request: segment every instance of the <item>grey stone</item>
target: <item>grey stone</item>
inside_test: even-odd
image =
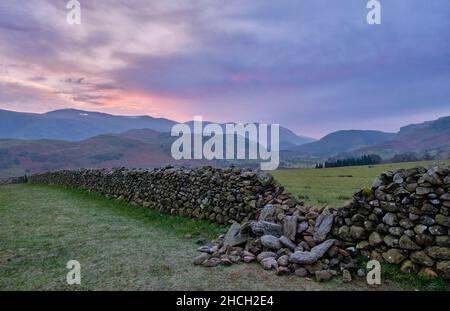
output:
[[[351,226],[350,229],[350,233],[352,238],[357,241],[365,239],[367,237],[367,233],[365,229],[363,227],[357,226]]]
[[[362,278],[366,277],[366,273],[364,269],[361,268],[357,270],[357,276],[361,278]]]
[[[264,221],[258,221],[260,222],[255,222],[251,223],[251,227],[253,232],[257,235],[272,235],[276,237],[281,237],[282,235],[283,227],[280,225],[275,223]]]
[[[243,260],[245,263],[249,263],[253,262],[256,258],[255,256],[245,256],[244,255]]]
[[[257,179],[261,184],[263,186],[269,185],[273,181],[273,177],[267,173],[263,172],[264,171],[259,171],[257,174]]]
[[[209,258],[209,255],[206,253],[204,253],[194,258],[193,263],[195,265],[199,265],[201,264]]]
[[[326,238],[331,229],[333,222],[334,218],[332,214],[331,215],[328,211],[324,211],[318,218],[316,221],[315,230],[314,236],[313,237],[315,241],[319,242],[323,242]]]
[[[414,227],[414,223],[408,219],[401,219],[399,223],[401,227],[406,228],[404,229],[409,229],[413,227]]]
[[[270,218],[274,217],[275,213],[275,209],[273,205],[271,204],[266,204],[261,211],[260,215],[258,220],[260,221],[264,221],[269,219]]]
[[[415,251],[417,252],[413,252],[410,256],[411,261],[422,266],[427,266],[431,267],[434,266],[434,261],[423,251]]]
[[[283,235],[288,238],[294,241],[297,233],[297,217],[295,216],[287,216],[284,218],[283,227]]]
[[[416,193],[419,195],[425,195],[433,191],[433,189],[432,188],[422,187],[417,187],[416,189]]]
[[[350,271],[346,269],[345,268],[342,272],[342,278],[344,283],[351,283],[352,281],[352,277]]]
[[[372,232],[369,237],[369,241],[370,245],[375,246],[380,244],[384,241],[378,232]]]
[[[208,253],[206,254],[211,254],[217,251],[218,250],[218,246],[213,244],[208,244],[203,246],[202,246],[197,249],[199,252]]]
[[[260,262],[264,259],[271,257],[275,258],[276,256],[277,255],[273,252],[261,252],[257,257],[257,261]]]
[[[381,255],[383,256],[383,257],[388,263],[397,264],[401,263],[402,261],[406,259],[406,255],[401,250],[397,249],[391,249]]]
[[[417,234],[422,234],[426,232],[428,228],[427,226],[421,224],[414,226],[414,232]]]
[[[390,226],[394,226],[398,224],[398,222],[396,214],[392,213],[389,212],[388,214],[387,212],[383,218],[383,222],[388,225]]]
[[[450,259],[450,248],[446,247],[434,246],[426,249],[427,254],[431,257],[437,259],[446,260]]]
[[[433,236],[425,234],[419,234],[415,236],[416,243],[422,246],[428,246],[433,245],[435,240]]]
[[[294,252],[289,258],[290,262],[300,264],[312,264],[316,262],[321,258],[324,256],[324,255],[328,250],[335,242],[336,241],[331,239],[324,242],[312,248],[310,252],[302,251],[303,252],[298,251]]]
[[[218,258],[215,257],[208,259],[203,262],[202,265],[205,267],[214,267],[220,264],[221,262],[222,261]]]
[[[390,227],[388,231],[391,234],[395,236],[399,236],[403,235],[403,234],[405,230],[403,228],[399,227]]]
[[[439,246],[450,247],[450,236],[446,235],[444,236],[437,236],[436,239],[436,245]]]
[[[440,277],[441,277],[446,280],[450,280],[450,261],[441,261],[436,264],[436,270]]]
[[[270,257],[263,259],[261,262],[261,264],[265,270],[269,270],[276,269],[278,268],[278,264],[274,257]]]
[[[402,264],[400,270],[405,273],[410,274],[416,272],[418,269],[417,265],[410,260],[405,260]]]
[[[284,236],[282,236],[279,240],[283,246],[284,246],[292,250],[295,250],[296,246],[297,247],[291,240]]]
[[[227,246],[232,246],[230,247],[241,245],[245,243],[246,243],[249,238],[249,236],[250,228],[248,224],[241,225],[236,222],[234,222],[231,226],[226,235],[224,239],[224,245]]]
[[[435,219],[438,224],[446,227],[450,227],[450,217],[439,214],[437,215],[436,215]]]
[[[350,233],[350,227],[346,226],[341,226],[338,231],[338,235],[342,240],[347,241],[352,241],[352,237]]]
[[[422,248],[418,245],[407,236],[405,235],[403,235],[399,240],[399,244],[400,248],[410,250],[418,250]]]
[[[305,221],[303,222],[302,222],[298,224],[297,233],[300,234],[304,232],[304,231],[308,229],[309,225],[309,223]]]
[[[386,235],[383,240],[385,244],[389,247],[391,247],[395,248],[399,246],[399,239],[391,235]]]
[[[265,235],[261,237],[261,244],[266,247],[272,250],[278,250],[282,248],[282,245],[279,239],[279,238],[276,237],[271,235]]]
[[[445,227],[438,225],[436,225],[429,227],[429,229],[428,229],[431,234],[434,235],[438,236],[447,234],[448,231],[447,230]]]
[[[277,261],[278,266],[288,266],[289,262],[289,257],[288,255],[284,255],[280,257],[279,257]]]

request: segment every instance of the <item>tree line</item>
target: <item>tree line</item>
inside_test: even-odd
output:
[[[317,163],[315,167],[316,168],[324,168],[341,167],[352,166],[369,165],[373,165],[382,163],[382,158],[378,155],[374,154],[370,154],[368,155],[363,155],[362,157],[358,158],[350,158],[340,159],[332,161],[327,161],[323,163]]]

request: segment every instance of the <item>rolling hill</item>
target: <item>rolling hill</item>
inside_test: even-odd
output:
[[[173,138],[167,133],[161,133],[147,129],[142,130],[133,130],[120,134],[107,134],[94,137],[86,140],[73,142],[53,140],[0,140],[0,176],[5,176],[54,170],[84,168],[136,167],[147,168],[162,166],[173,162],[170,152],[171,143]],[[198,162],[180,161],[179,164],[207,164],[204,162]]]
[[[400,153],[406,153],[411,152],[417,154],[419,157],[428,154],[431,158],[444,159],[450,157],[450,117],[443,117],[436,120],[422,123],[409,125],[401,128],[399,132],[395,135],[394,139],[359,150],[355,153],[361,154],[376,153],[385,158],[388,158]]]
[[[48,139],[72,141],[79,141],[103,134],[118,133],[124,132],[133,129],[142,129],[146,128],[161,132],[169,132],[175,123],[174,121],[146,116],[138,116],[134,117],[118,116],[103,113],[86,111],[71,109],[63,109],[42,114],[22,113],[4,110],[0,110],[0,138],[15,139]]]
[[[27,140],[46,139],[72,141],[82,141],[99,135],[106,134],[122,133],[134,129],[148,129],[163,133],[169,133],[174,125],[178,123],[174,121],[162,118],[155,118],[148,116],[119,116],[96,112],[71,109],[63,109],[40,114],[15,112],[4,110],[0,110],[0,139],[23,139]],[[285,148],[290,148],[314,141],[312,138],[297,135],[288,129],[280,127],[280,144]],[[192,126],[192,121],[185,124]]]
[[[0,139],[0,176],[14,176],[51,170],[85,168],[131,167],[148,168],[171,164],[195,166],[200,165],[230,165],[228,161],[185,160],[176,162],[171,155],[171,146],[176,137],[171,137],[170,132],[171,126],[176,122],[165,119],[157,119],[149,117],[124,117],[98,113],[85,112],[78,110],[68,110],[54,111],[43,115],[0,111],[0,137],[11,136],[7,139]],[[355,130],[344,130],[331,133],[317,141],[301,144],[309,139],[299,136],[284,128],[280,128],[281,151],[280,158],[282,167],[309,167],[330,158],[353,157],[370,154],[378,154],[386,160],[410,153],[413,158],[442,159],[450,159],[450,117],[444,117],[437,120],[402,127],[398,133],[388,133],[377,131]],[[239,161],[231,161],[238,165],[252,166],[260,164],[257,161]],[[44,139],[33,139],[42,136],[49,136]],[[146,124],[154,128],[145,128]],[[140,129],[127,127],[144,127]],[[192,126],[191,122],[186,123]]]
[[[318,141],[303,145],[295,148],[296,151],[302,154],[321,156],[332,156],[337,154],[350,152],[367,147],[377,145],[377,144],[391,140],[395,138],[396,134],[377,131],[363,130],[344,130],[340,131],[334,132],[327,135]]]

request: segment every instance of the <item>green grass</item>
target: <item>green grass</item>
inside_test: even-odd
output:
[[[418,165],[427,167],[435,163],[445,163],[450,164],[450,160],[442,161],[427,161],[379,165],[373,166],[358,166],[338,168],[312,169],[289,169],[270,172],[274,177],[292,193],[302,199],[308,204],[315,205],[327,205],[339,207],[345,204],[346,201],[350,199],[355,191],[370,186],[377,175],[384,171],[391,170],[398,168],[410,168]]]
[[[383,263],[381,267],[381,274],[382,280],[387,279],[397,284],[401,284],[403,286],[407,288],[412,288],[425,291],[450,291],[450,283],[440,278],[429,279],[419,274],[409,274],[403,273],[400,269],[399,265]],[[357,260],[358,262],[358,266],[364,269],[367,265],[368,259],[360,256]]]
[[[205,221],[196,221],[137,207],[98,195],[57,187],[30,185],[0,186],[0,290],[338,290],[368,290],[367,284],[361,278],[350,284],[343,284],[339,277],[325,284],[294,276],[278,277],[271,271],[265,271],[256,264],[241,264],[228,267],[206,268],[192,265],[192,258],[197,255],[196,236],[215,237],[225,229]],[[81,264],[82,285],[66,285],[66,265],[69,260],[78,260]],[[403,285],[386,280],[380,289],[387,290],[404,289]],[[187,233],[194,237],[187,238]]]

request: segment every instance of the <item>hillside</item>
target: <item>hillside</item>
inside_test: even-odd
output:
[[[230,162],[223,160],[219,161],[197,160],[174,160],[171,154],[172,143],[178,137],[173,137],[168,133],[162,133],[147,129],[139,129],[117,134],[106,134],[80,141],[42,140],[17,140],[12,139],[0,140],[0,177],[17,176],[55,170],[85,168],[110,168],[117,167],[140,168],[151,168],[163,166],[169,164],[192,166],[212,165],[219,166],[229,166]],[[236,165],[255,166],[260,162],[250,161],[236,161]],[[248,149],[249,141],[245,140]],[[224,142],[227,137],[222,137]],[[207,136],[204,141],[208,140]]]
[[[360,130],[343,130],[335,132],[329,134],[317,141],[296,148],[294,149],[300,153],[314,155],[323,155],[330,156],[341,153],[354,151],[368,146],[372,146],[395,138],[396,134],[390,133],[385,133],[380,131]]]
[[[0,110],[0,138],[33,140],[38,139],[48,139],[72,141],[77,141],[87,139],[102,134],[119,133],[133,129],[141,129],[146,128],[162,132],[169,132],[175,122],[170,120],[154,118],[146,116],[127,117],[125,116],[116,116],[103,113],[94,112],[71,109],[64,109],[50,112],[43,114],[21,113],[3,110]]]
[[[71,109],[66,109],[53,111],[42,114],[24,113],[9,111],[0,109],[0,139],[23,139],[27,140],[48,139],[54,140],[77,141],[85,140],[103,134],[114,134],[136,129],[148,129],[163,133],[170,133],[173,126],[178,123],[174,121],[162,118],[155,118],[148,116],[119,116],[96,112]],[[288,129],[280,127],[280,138],[281,144],[287,148],[307,143],[315,140],[311,138],[297,135]],[[186,123],[192,127],[192,121]]]
[[[418,124],[412,124],[401,128],[398,133],[386,133],[378,131],[356,130],[347,130],[334,132],[327,135],[315,142],[296,147],[292,150],[296,152],[295,156],[313,156],[322,158],[337,157],[348,157],[365,155],[370,154],[378,154],[386,160],[391,158],[395,155],[406,153],[414,153],[419,159],[427,154],[429,158],[436,159],[445,159],[450,158],[450,117],[444,117],[439,119]]]
[[[167,132],[162,132],[152,129],[133,129],[118,133],[104,133],[81,140],[43,139],[0,139],[0,176],[14,176],[51,170],[82,168],[136,167],[143,168],[158,167],[169,163],[189,166],[208,165],[222,166],[231,164],[226,161],[174,161],[171,155],[171,144],[176,139]],[[344,130],[331,133],[319,140],[304,144],[309,138],[299,136],[287,129],[280,128],[280,168],[310,167],[329,158],[354,157],[369,154],[378,154],[386,160],[406,154],[408,160],[423,159],[450,159],[450,116],[436,120],[402,127],[398,133],[388,133],[377,131],[355,130]],[[167,128],[173,121],[140,116],[135,119],[98,113],[83,112],[78,110],[62,110],[40,115],[0,111],[0,116],[4,122],[0,124],[0,133],[8,133],[12,136],[41,136],[48,131],[48,136],[77,138],[108,130],[112,131],[129,127],[143,126],[149,124],[159,129]],[[233,161],[235,165],[257,166],[260,162],[250,161]],[[20,129],[12,135],[12,128]],[[186,123],[192,127],[192,122]],[[25,135],[28,130],[32,131]]]
[[[450,117],[444,117],[433,121],[429,121],[419,124],[415,124],[402,127],[394,139],[369,147],[358,150],[357,153],[361,154],[376,153],[386,158],[394,156],[395,154],[411,152],[416,154],[420,157],[426,154],[435,159],[445,159],[450,158]]]
[[[135,130],[121,134],[102,135],[79,142],[71,142],[51,140],[35,140],[31,141],[17,140],[0,140],[0,175],[4,176],[39,172],[51,170],[70,169],[85,167],[95,167],[104,168],[125,166],[147,168],[161,166],[169,163],[173,160],[170,154],[171,136],[150,130]]]

